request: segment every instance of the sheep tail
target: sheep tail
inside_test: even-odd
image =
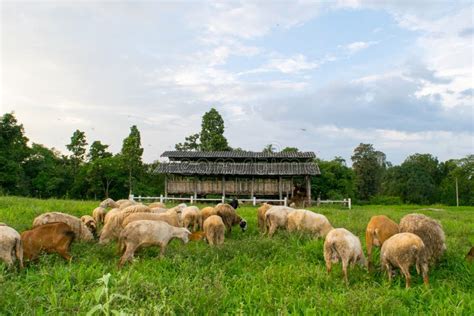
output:
[[[20,263],[20,268],[23,268],[23,250],[21,238],[17,238],[19,239],[16,239],[15,248],[15,252],[16,256]]]

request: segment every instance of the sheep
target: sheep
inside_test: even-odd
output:
[[[119,208],[116,208],[112,209],[105,214],[104,221],[103,220],[104,227],[110,219],[111,218],[117,214],[121,211]]]
[[[231,206],[236,210],[239,206],[239,201],[235,198],[234,197],[230,203],[229,202],[230,206]]]
[[[173,226],[177,227],[181,227],[177,217],[172,214],[166,213],[157,214],[155,213],[133,213],[128,216],[123,220],[122,224],[121,224],[123,229],[124,228],[129,224],[132,222],[139,220],[148,220],[163,221]]]
[[[345,283],[348,284],[348,265],[354,266],[356,263],[362,266],[366,266],[366,261],[359,238],[344,228],[337,228],[331,230],[327,235],[324,244],[324,255],[327,271],[329,273],[331,272],[332,264],[341,260]]]
[[[119,204],[112,199],[111,198],[107,198],[99,204],[99,207],[101,207],[105,209],[108,208],[119,208]]]
[[[315,213],[311,211],[305,210],[295,210],[289,213],[287,217],[287,229],[289,233],[296,231],[303,231],[311,233],[315,237],[325,237],[328,233],[333,228],[328,220],[325,215]]]
[[[147,206],[139,204],[129,206],[124,209],[120,210],[113,215],[106,223],[103,228],[100,235],[99,244],[105,244],[119,237],[120,232],[122,229],[122,223],[124,219],[128,216],[133,213],[138,213],[142,212],[145,213],[149,213],[151,209]]]
[[[81,241],[93,241],[94,237],[91,230],[78,218],[74,216],[67,214],[59,212],[51,212],[45,213],[40,215],[34,219],[33,224],[33,228],[46,224],[56,222],[62,222],[67,224],[74,232],[77,239]]]
[[[148,207],[153,209],[154,208],[166,208],[166,205],[164,203],[160,202],[152,202],[154,203],[150,203],[148,206]]]
[[[192,231],[197,231],[198,226],[202,229],[203,225],[201,213],[198,207],[194,206],[190,206],[183,209],[181,215],[181,220],[183,224],[183,227],[189,229],[189,225],[193,227]]]
[[[163,257],[167,245],[170,240],[174,238],[179,238],[186,244],[189,240],[189,236],[191,232],[185,228],[174,227],[162,221],[139,220],[131,223],[121,232],[119,240],[119,251],[123,254],[119,262],[119,268],[121,268],[125,263],[133,258],[135,250],[140,247],[157,245],[161,246],[160,257]]]
[[[121,199],[117,201],[116,202],[117,205],[118,203],[119,207],[123,204],[128,204],[130,202],[135,203],[135,201],[128,199]]]
[[[24,257],[28,260],[34,260],[38,258],[42,251],[49,253],[57,253],[63,257],[66,260],[70,261],[72,258],[70,254],[70,245],[74,240],[76,235],[73,229],[68,224],[61,222],[56,222],[54,223],[48,223],[23,232],[21,235],[22,242],[24,250]]]
[[[140,204],[136,202],[131,200],[125,200],[125,201],[119,204],[119,209],[124,209],[130,206],[136,205]]]
[[[228,204],[218,204],[216,207],[217,215],[221,217],[225,225],[225,226],[229,233],[231,233],[233,225],[237,225],[238,223],[241,228],[244,232],[247,228],[247,222],[239,216],[236,212],[233,207]]]
[[[9,268],[14,265],[15,261],[19,261],[19,266],[22,270],[23,266],[23,248],[20,234],[14,229],[6,225],[7,224],[0,223],[0,259],[6,263]]]
[[[258,227],[261,233],[266,233],[266,228],[265,215],[266,213],[273,205],[267,203],[263,203],[258,209],[257,211],[257,215]]]
[[[97,226],[96,222],[94,218],[88,215],[85,215],[80,218],[81,220],[92,233],[95,238],[96,236],[97,230]]]
[[[427,248],[420,237],[412,233],[399,233],[394,235],[385,241],[382,246],[380,259],[381,261],[382,269],[387,271],[389,280],[391,283],[392,275],[392,267],[399,267],[406,279],[406,288],[410,288],[410,282],[411,278],[409,268],[415,264],[418,274],[422,273],[424,284],[429,285],[428,273],[429,261]]]
[[[366,229],[366,245],[368,261],[368,267],[371,268],[372,264],[372,250],[373,246],[381,247],[385,241],[395,234],[399,233],[399,225],[385,215],[372,216],[369,222]]]
[[[92,213],[92,216],[98,225],[100,224],[101,226],[104,222],[104,221],[106,214],[106,208],[100,206],[96,208],[95,208]]]
[[[158,214],[165,213],[169,210],[165,208],[154,207],[156,208],[151,208],[150,212],[153,213]]]
[[[273,206],[266,212],[265,217],[265,223],[267,228],[268,236],[272,237],[275,232],[276,232],[277,228],[287,228],[287,220],[288,214],[294,211],[294,209],[289,207],[281,206]]]
[[[215,207],[206,207],[201,210],[202,221],[204,222],[209,216],[213,215],[217,215],[217,211]]]
[[[213,246],[216,245],[221,245],[224,243],[225,233],[225,226],[224,222],[220,216],[216,215],[212,215],[204,221],[204,232],[209,245]]]
[[[195,231],[197,232],[193,232],[189,237],[189,240],[192,241],[197,241],[202,240],[206,238],[206,235],[204,231]]]
[[[408,214],[401,219],[399,227],[401,232],[409,232],[418,235],[423,241],[426,247],[430,264],[433,265],[439,260],[446,250],[445,238],[445,234],[440,223],[433,219],[422,214]]]
[[[468,253],[465,258],[467,261],[472,262],[474,261],[474,247],[471,247],[470,251]]]

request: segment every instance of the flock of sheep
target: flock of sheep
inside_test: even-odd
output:
[[[57,253],[67,260],[71,260],[70,245],[75,240],[90,241],[99,236],[99,244],[106,244],[116,240],[120,254],[119,268],[132,259],[136,250],[142,247],[156,245],[161,247],[160,255],[163,256],[167,245],[171,239],[177,238],[186,243],[190,240],[206,240],[210,246],[224,244],[226,230],[230,235],[233,226],[239,225],[244,232],[247,228],[247,222],[236,213],[237,204],[230,205],[221,203],[214,207],[206,207],[201,210],[197,207],[183,204],[167,209],[163,203],[156,202],[146,205],[128,200],[118,200],[106,199],[92,212],[92,216],[86,215],[80,218],[59,212],[49,212],[36,217],[33,222],[33,228],[20,234],[12,228],[0,223],[0,259],[11,267],[17,259],[23,268],[23,258],[34,261],[42,252]],[[399,225],[384,215],[375,216],[370,219],[366,231],[367,261],[359,238],[345,228],[334,228],[325,216],[307,210],[295,209],[291,207],[263,204],[257,211],[258,227],[262,233],[272,237],[278,228],[285,229],[289,232],[307,232],[316,237],[324,238],[324,257],[328,274],[333,264],[341,260],[345,283],[348,282],[348,267],[359,264],[370,269],[372,265],[372,248],[376,246],[381,247],[380,258],[382,269],[386,271],[390,281],[393,274],[393,268],[399,268],[406,278],[406,287],[410,287],[410,267],[414,265],[418,273],[422,274],[424,283],[428,285],[428,275],[429,267],[435,265],[446,249],[444,232],[439,222],[422,214],[409,214],[402,218]],[[98,226],[103,228],[98,235]]]

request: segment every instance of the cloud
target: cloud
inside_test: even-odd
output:
[[[378,44],[378,42],[376,41],[362,42],[364,41],[358,41],[346,45],[345,48],[348,52],[350,54],[354,54],[359,52],[370,47],[371,46]]]

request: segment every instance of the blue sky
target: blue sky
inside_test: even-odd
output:
[[[349,161],[353,150],[360,142],[370,143],[387,154],[388,160],[397,164],[413,153],[432,153],[441,160],[461,157],[474,153],[473,54],[474,28],[472,3],[465,1],[353,1],[324,2],[254,2],[212,2],[208,1],[176,2],[145,1],[131,2],[104,1],[30,2],[1,2],[1,87],[0,104],[2,112],[14,111],[23,124],[30,140],[66,152],[65,145],[76,128],[85,131],[89,141],[100,140],[117,152],[131,125],[137,124],[142,134],[145,161],[152,161],[186,136],[199,131],[202,114],[214,106],[220,111],[226,121],[226,134],[231,146],[260,151],[269,142],[278,148],[293,146],[310,151],[325,159],[341,156]]]

